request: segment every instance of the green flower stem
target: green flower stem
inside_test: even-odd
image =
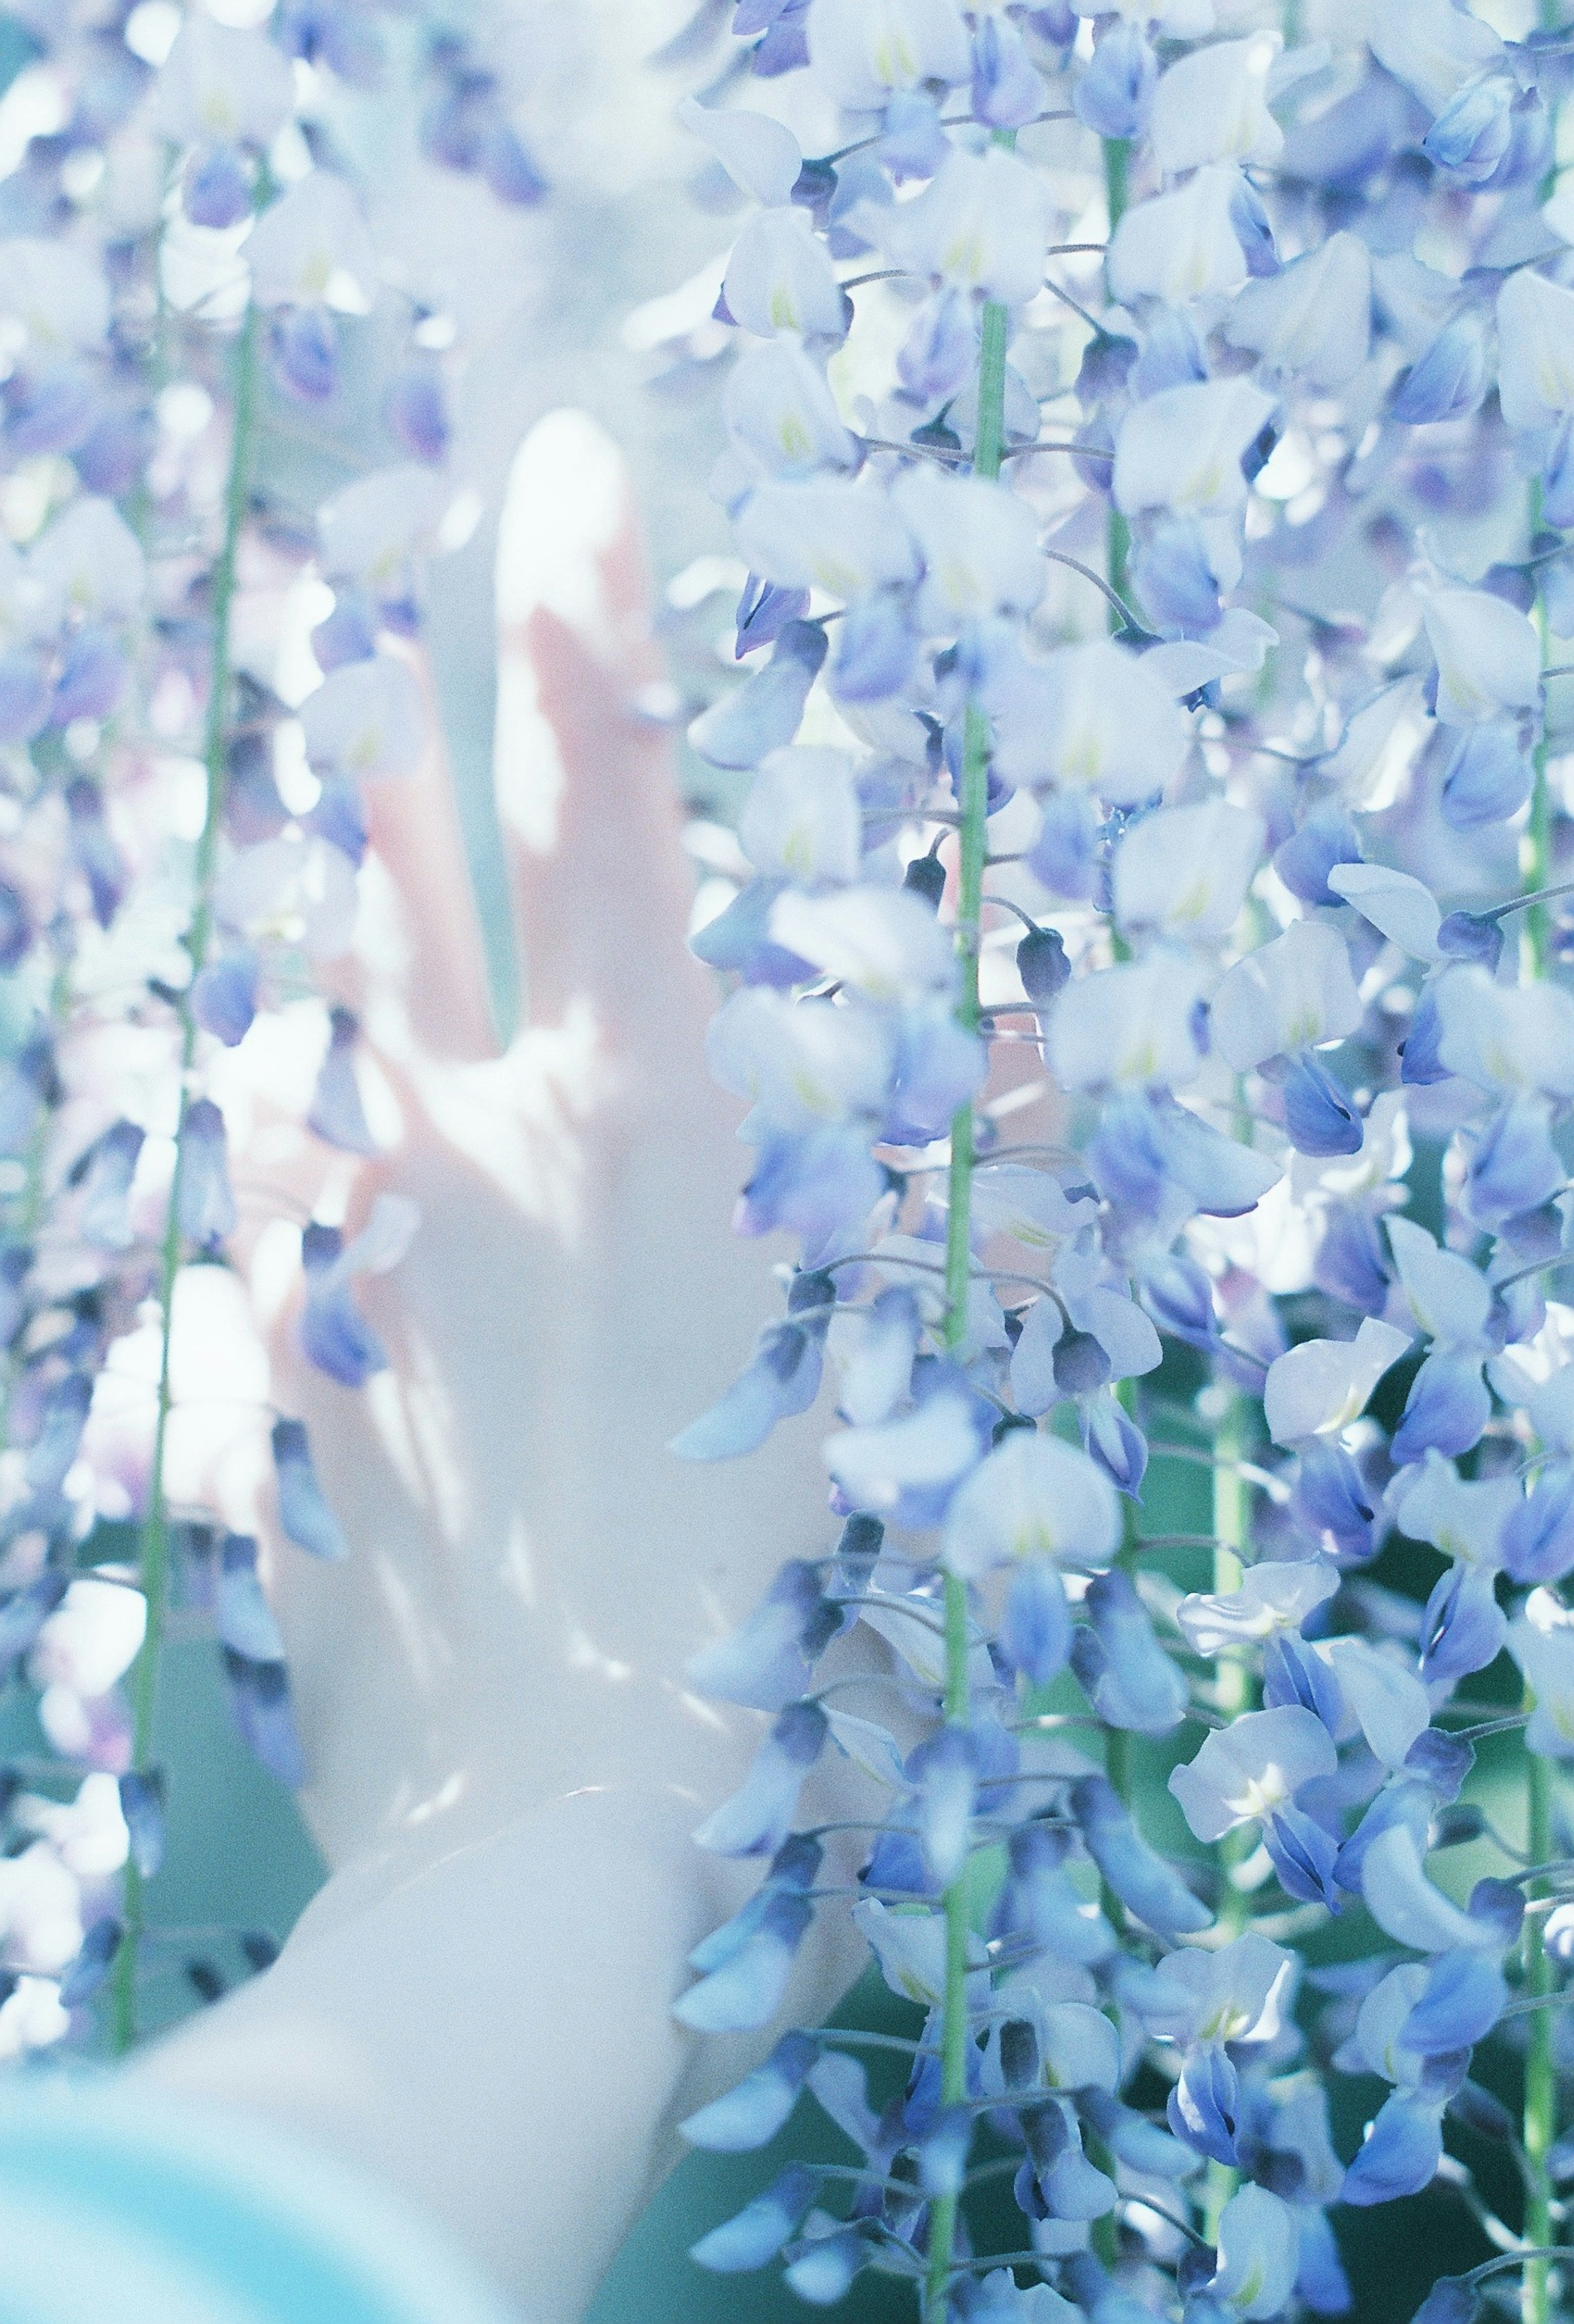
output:
[[[147,1608],[145,1635],[130,1678],[133,1715],[132,1766],[145,1774],[151,1764],[156,1697],[169,1590],[169,1521],[164,1464],[171,1404],[171,1358],[174,1296],[182,1254],[180,1206],[186,1153],[184,1131],[199,1029],[190,998],[192,984],[207,962],[213,935],[213,894],[227,781],[227,724],[231,677],[231,619],[239,540],[246,512],[257,383],[255,309],[248,306],[235,352],[232,438],[223,538],[212,580],[212,634],[205,739],[206,813],[194,862],[192,915],[186,939],[191,974],[181,1001],[181,1091],[177,1145],[160,1260],[161,1354],[153,1450],[139,1557],[139,1579]],[[115,2054],[124,2054],[136,2039],[136,1960],[145,1917],[144,1881],[134,1862],[126,1865],[122,1941],[111,1987],[109,2036]]]
[[[986,718],[979,706],[970,702],[966,715],[961,781],[956,938],[961,971],[957,1020],[971,1032],[979,1023],[978,971],[986,836],[989,736]],[[971,1262],[971,1188],[976,1149],[975,1120],[971,1102],[959,1107],[952,1120],[946,1259],[946,1345],[955,1351],[966,1338]],[[969,1891],[965,1869],[945,1892],[946,1978],[941,2032],[941,2094],[945,2104],[961,2103],[967,2096],[967,1960]],[[1002,303],[987,301],[982,313],[973,473],[980,479],[998,480],[1002,459],[1008,316]],[[949,1572],[945,1581],[946,1647],[945,1717],[949,1723],[966,1725],[968,1716],[967,1585]],[[938,2197],[931,2206],[926,2312],[939,2324],[947,2313],[957,2218],[957,2198]],[[998,132],[992,142],[1010,147],[1015,135]]]
[[[1212,1492],[1214,1537],[1213,1589],[1220,1596],[1240,1589],[1250,1536],[1250,1487],[1240,1468],[1249,1448],[1249,1406],[1245,1397],[1233,1392],[1217,1430]],[[1249,1916],[1246,1899],[1232,1876],[1253,1849],[1255,1834],[1249,1826],[1245,1836],[1237,1831],[1226,1836],[1218,1851],[1222,1877],[1218,1916],[1221,1924],[1233,1937],[1245,1928]],[[1217,2241],[1219,2217],[1239,2183],[1239,2172],[1216,2161],[1209,2163],[1203,2197],[1204,2231],[1210,2244]],[[1228,1656],[1218,1664],[1218,1707],[1227,1719],[1235,1719],[1252,1707],[1254,1689],[1243,1661]]]
[[[1553,2013],[1548,2008],[1533,2008],[1527,2014],[1522,2136],[1527,2162],[1523,2236],[1532,2246],[1544,2247],[1552,2241],[1552,2188],[1545,2160],[1557,2135],[1557,2092]],[[1519,870],[1525,892],[1535,893],[1550,885],[1551,811],[1546,773],[1545,739],[1535,751],[1533,791],[1529,818],[1521,843]],[[1527,1847],[1532,1865],[1544,1864],[1552,1857],[1553,1772],[1551,1762],[1526,1749],[1524,1757],[1527,1804]],[[1544,1914],[1527,1913],[1523,1936],[1524,1985],[1527,1997],[1537,2001],[1552,1991],[1551,1968],[1543,1945]],[[1521,970],[1525,978],[1535,982],[1546,973],[1551,918],[1545,902],[1526,910],[1521,924]],[[1541,2256],[1526,2262],[1522,2279],[1521,2324],[1551,2324],[1551,2262]],[[1535,613],[1544,661],[1548,641],[1544,603],[1538,594]],[[1540,488],[1532,486],[1531,524],[1532,534],[1540,522]],[[1527,1904],[1548,1893],[1545,1882],[1527,1883]],[[1523,1702],[1527,1712],[1534,1708],[1534,1694],[1527,1688]]]
[[[1102,148],[1109,238],[1111,242],[1128,205],[1129,144],[1124,140],[1104,139]],[[1116,596],[1128,600],[1130,530],[1125,515],[1116,507],[1112,494],[1106,520],[1106,578]],[[1111,607],[1108,627],[1117,633],[1124,625],[1121,618]]]
[[[1552,2239],[1552,2191],[1546,2159],[1556,2135],[1557,2108],[1553,2013],[1541,2007],[1528,2012],[1523,2128],[1528,2181],[1523,2235],[1531,2245],[1544,2248]],[[1552,1853],[1552,1771],[1550,1760],[1527,1752],[1528,1848],[1533,1862],[1545,1862]],[[1525,1988],[1530,1998],[1540,1999],[1553,1991],[1552,1970],[1542,1943],[1543,1914],[1529,1914],[1524,1923]],[[1543,2257],[1527,2262],[1522,2280],[1523,2324],[1549,2324],[1552,2311],[1550,2261]],[[1544,1894],[1543,1882],[1531,1883],[1532,1895]]]

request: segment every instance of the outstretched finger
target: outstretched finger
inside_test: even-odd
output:
[[[495,764],[499,819],[510,863],[532,1021],[560,1024],[576,1002],[589,1002],[601,1024],[673,1026],[673,1010],[697,1027],[705,1010],[705,986],[683,945],[693,886],[683,853],[670,739],[641,709],[641,695],[662,673],[650,619],[646,565],[626,467],[616,446],[584,413],[550,413],[524,442],[512,473],[498,544],[499,690]]]
[[[364,1004],[370,1010],[380,997],[396,997],[414,1039],[429,1053],[448,1058],[477,1058],[492,1054],[495,1045],[481,927],[430,667],[422,656],[414,663],[426,709],[426,740],[418,766],[411,776],[368,784],[364,794],[369,862],[362,884],[362,908],[356,944]]]

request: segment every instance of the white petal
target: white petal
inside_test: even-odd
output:
[[[1379,1379],[1412,1344],[1411,1336],[1379,1320],[1364,1318],[1354,1342],[1310,1339],[1291,1349],[1270,1366],[1264,1389],[1264,1412],[1274,1443],[1290,1446],[1314,1436],[1337,1434],[1360,1416]]]
[[[1239,171],[1227,165],[1200,168],[1180,189],[1134,205],[1123,217],[1110,244],[1108,266],[1111,294],[1123,304],[1140,298],[1153,298],[1171,307],[1183,306],[1196,300],[1231,295],[1247,281],[1245,262],[1230,218],[1231,203],[1240,181]]]
[[[345,181],[327,170],[314,170],[300,180],[262,215],[244,247],[251,272],[253,297],[259,306],[327,305],[363,313],[369,307],[377,281],[377,260],[358,202]]]
[[[790,890],[778,898],[772,910],[770,931],[773,940],[812,963],[820,972],[880,1001],[903,1001],[950,985],[955,969],[951,934],[917,896],[904,890],[856,887],[813,898]]]
[[[1157,811],[1129,825],[1116,852],[1113,878],[1116,913],[1124,927],[1157,927],[1168,936],[1214,940],[1227,934],[1235,923],[1259,862],[1265,829],[1259,814],[1219,799]]]
[[[1385,1221],[1388,1239],[1410,1305],[1421,1332],[1445,1345],[1471,1346],[1484,1332],[1492,1304],[1493,1291],[1478,1269],[1459,1255],[1440,1248],[1433,1237],[1417,1222],[1392,1213]]]
[[[745,853],[762,873],[810,886],[821,881],[847,881],[856,878],[863,853],[862,816],[848,755],[835,750],[794,746],[768,753],[755,778],[739,817],[738,837]]]
[[[950,1504],[944,1531],[945,1561],[953,1572],[971,1578],[1016,1559],[1038,1555],[1065,1558],[1078,1564],[1106,1565],[1120,1539],[1120,1517],[1114,1486],[1086,1453],[1042,1431],[1013,1430],[973,1473]]]
[[[1046,569],[1038,547],[1039,521],[1033,510],[1005,486],[978,479],[946,476],[922,465],[900,478],[892,491],[892,502],[918,544],[926,571],[919,599],[920,618],[932,630],[945,633],[997,613],[1028,613],[1042,594]]]
[[[1413,957],[1431,964],[1441,957],[1437,939],[1442,915],[1430,890],[1412,875],[1376,863],[1341,863],[1334,866],[1328,875],[1327,886],[1347,900],[1369,922]]]
[[[1157,953],[1143,962],[1125,964],[1073,979],[1058,997],[1050,1023],[1046,1055],[1056,1081],[1066,1091],[1181,1085],[1195,1077],[1200,1065],[1192,1026],[1200,987],[1199,972],[1184,960]]]
[[[1211,1025],[1215,1047],[1236,1071],[1247,1072],[1270,1058],[1343,1038],[1357,1029],[1364,1015],[1343,938],[1326,922],[1303,920],[1234,965],[1222,981],[1212,1002]]]
[[[1450,970],[1436,985],[1440,1026],[1440,1056],[1447,1068],[1487,1089],[1539,1090],[1551,1096],[1574,1097],[1574,995],[1547,982],[1523,987],[1499,985],[1483,967],[1474,965]]]
[[[1370,342],[1371,266],[1366,244],[1354,234],[1342,231],[1273,276],[1248,283],[1233,303],[1226,335],[1232,345],[1256,351],[1272,372],[1301,376],[1312,386],[1329,388],[1347,383],[1366,359]]]
[[[1192,51],[1163,72],[1155,89],[1150,129],[1153,150],[1160,170],[1168,176],[1207,163],[1227,161],[1270,164],[1282,150],[1283,137],[1266,106],[1267,75],[1282,44],[1280,35],[1258,33],[1241,41],[1221,42]]]
[[[737,185],[768,208],[786,203],[802,168],[802,159],[797,141],[786,125],[752,108],[708,108],[690,96],[677,107],[677,119],[708,145]]]
[[[816,77],[833,97],[854,111],[883,109],[891,93],[935,79],[955,85],[968,79],[971,55],[965,23],[953,0],[812,0],[806,27],[810,62]]]
[[[1472,724],[1504,711],[1533,709],[1539,700],[1541,653],[1535,630],[1528,616],[1489,591],[1440,588],[1423,598],[1423,618],[1438,669],[1437,718],[1445,725]]]
[[[1513,430],[1540,429],[1574,406],[1574,292],[1526,267],[1507,276],[1499,292],[1497,305],[1499,348],[1499,397],[1505,422]],[[1569,202],[1569,188],[1554,199]]]
[[[1116,442],[1113,492],[1118,508],[1130,516],[1158,506],[1200,514],[1233,511],[1243,505],[1248,493],[1241,460],[1276,408],[1274,399],[1246,378],[1169,387],[1134,405],[1122,422]]]
[[[837,338],[843,334],[845,318],[842,297],[830,260],[802,208],[789,207],[764,211],[744,226],[729,259],[722,285],[727,310],[743,328],[765,338],[782,333]]]

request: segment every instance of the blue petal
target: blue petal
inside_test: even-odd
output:
[[[51,707],[51,724],[62,728],[79,718],[104,721],[117,708],[128,679],[129,667],[125,651],[111,632],[99,623],[87,623],[75,632],[67,646]]]
[[[1484,399],[1487,377],[1486,353],[1481,327],[1475,317],[1464,314],[1451,321],[1411,367],[1390,404],[1390,418],[1403,425],[1417,426],[1462,419],[1477,410]]]
[[[971,101],[974,116],[995,128],[1015,129],[1034,119],[1042,108],[1047,93],[1043,78],[1029,60],[1020,32],[1011,19],[989,14],[979,18],[973,42]]]
[[[1155,627],[1163,632],[1196,637],[1207,635],[1218,627],[1223,610],[1218,581],[1207,544],[1195,520],[1180,520],[1158,526],[1146,539],[1133,565],[1133,579],[1143,608]],[[1181,383],[1160,380],[1159,387]]]
[[[94,915],[101,927],[108,927],[128,884],[128,870],[105,824],[103,799],[97,785],[84,778],[69,784],[66,790],[71,852],[88,886]]]
[[[1474,1221],[1491,1229],[1550,1200],[1564,1185],[1567,1175],[1551,1137],[1546,1102],[1534,1097],[1518,1097],[1506,1103],[1479,1133],[1470,1155],[1463,1198]]]
[[[771,751],[791,742],[798,731],[810,688],[827,652],[826,632],[820,626],[795,621],[782,627],[770,663],[695,721],[688,737],[698,753],[713,765],[727,770],[754,768]]]
[[[1470,2049],[1495,2027],[1509,1998],[1506,1984],[1497,1962],[1486,1953],[1456,1950],[1438,1956],[1431,1965],[1426,1991],[1406,2016],[1398,2036],[1402,2047],[1430,2056]]]
[[[13,1663],[30,1650],[45,1621],[63,1599],[71,1576],[60,1570],[48,1570],[0,1603],[0,1668]]]
[[[255,1014],[259,973],[257,957],[247,950],[225,954],[201,970],[191,985],[191,1006],[200,1026],[229,1047],[237,1046],[249,1029]]]
[[[243,1738],[257,1760],[290,1789],[298,1789],[306,1780],[306,1767],[293,1720],[288,1672],[282,1661],[255,1663],[226,1647],[223,1657],[233,1713]]]
[[[1415,1375],[1391,1450],[1396,1465],[1417,1462],[1430,1449],[1453,1459],[1471,1450],[1479,1440],[1491,1415],[1491,1397],[1482,1377],[1482,1358],[1461,1350],[1434,1349]]]
[[[180,1233],[201,1250],[215,1250],[235,1230],[237,1215],[228,1174],[225,1125],[219,1109],[209,1099],[197,1099],[188,1105],[181,1126],[178,1216]]]
[[[257,1545],[252,1537],[231,1532],[225,1536],[221,1552],[216,1606],[216,1629],[222,1643],[236,1654],[254,1663],[282,1662],[284,1658],[283,1642],[278,1623],[263,1593],[257,1573]]]
[[[1346,2175],[1341,2200],[1354,2206],[1367,2207],[1421,2191],[1430,2184],[1441,2159],[1440,2109],[1395,2092],[1387,2099]]]
[[[140,1127],[123,1120],[106,1132],[78,1168],[83,1171],[85,1195],[81,1228],[84,1240],[97,1249],[113,1251],[128,1249],[133,1240],[128,1211],[129,1192],[145,1135]]]
[[[69,2009],[79,2006],[102,1987],[115,1961],[124,1933],[122,1923],[112,1916],[102,1916],[88,1927],[79,1952],[60,1979],[60,1998],[62,2006]]]
[[[739,891],[724,911],[690,937],[690,949],[710,967],[739,973],[748,983],[762,983],[782,989],[810,979],[811,964],[770,939],[769,926],[772,911],[784,882],[759,878]]]
[[[801,1895],[776,1890],[773,1892],[741,1945],[673,2004],[673,2015],[690,2029],[705,2034],[753,2030],[767,2023],[782,2001],[798,1948],[812,1920],[814,1905]]]
[[[1423,1616],[1421,1675],[1426,1683],[1452,1681],[1488,1667],[1502,1649],[1507,1636],[1507,1618],[1496,1601],[1491,1571],[1457,1564],[1445,1572],[1432,1590]]]
[[[735,615],[736,636],[735,659],[774,642],[788,623],[801,621],[808,611],[811,594],[805,588],[790,588],[748,575]]]
[[[1347,1094],[1315,1056],[1303,1050],[1291,1064],[1282,1086],[1285,1122],[1292,1145],[1302,1154],[1319,1158],[1358,1154],[1365,1136],[1361,1119]]]
[[[1089,900],[1097,890],[1099,878],[1098,828],[1097,819],[1087,799],[1078,792],[1051,794],[1044,802],[1042,823],[1028,859],[1029,868],[1051,895],[1066,899]]]
[[[1035,1686],[1047,1685],[1065,1665],[1070,1651],[1072,1625],[1064,1589],[1056,1567],[1045,1559],[1033,1559],[1018,1568],[1007,1593],[1002,1618],[1001,1643],[1014,1668]]]
[[[313,1555],[329,1562],[347,1555],[347,1540],[324,1494],[312,1461],[307,1430],[301,1421],[282,1417],[274,1423],[272,1432],[281,1525],[287,1538]]]
[[[1264,1707],[1277,1708],[1296,1705],[1311,1711],[1333,1736],[1338,1732],[1346,1712],[1339,1683],[1329,1664],[1299,1637],[1287,1633],[1272,1641],[1265,1654],[1264,1666]]]
[[[918,310],[896,357],[898,374],[909,397],[927,409],[953,398],[970,378],[977,361],[977,330],[968,296],[957,290],[945,290]]]
[[[903,601],[888,592],[876,592],[850,604],[840,624],[829,681],[832,696],[839,702],[861,703],[888,700],[906,685],[917,658],[918,643]]]
[[[371,1157],[378,1150],[365,1118],[354,1063],[359,1028],[354,1013],[337,1005],[329,1012],[330,1038],[307,1117],[309,1127],[320,1138],[339,1149]]]
[[[1101,137],[1129,142],[1143,133],[1157,75],[1156,58],[1138,24],[1117,21],[1097,43],[1088,65],[1073,88],[1072,105],[1081,121]]]
[[[829,1731],[826,1713],[817,1705],[802,1702],[789,1704],[778,1716],[753,1763],[743,1785],[704,1821],[694,1836],[700,1848],[726,1856],[773,1855],[787,1837],[803,1781],[818,1757]]]
[[[384,396],[384,414],[391,431],[413,459],[438,465],[445,457],[452,433],[440,375],[432,364],[412,361],[403,365],[392,377]]]
[[[1401,1083],[1406,1086],[1429,1086],[1450,1078],[1449,1069],[1441,1063],[1440,1047],[1443,1028],[1434,984],[1430,979],[1421,987],[1405,1040],[1401,1044]]]
[[[1333,1201],[1326,1206],[1324,1232],[1314,1259],[1314,1275],[1318,1286],[1366,1314],[1380,1316],[1386,1305],[1391,1287],[1383,1245],[1372,1213],[1359,1203]]]
[[[222,144],[194,153],[188,164],[182,189],[182,206],[191,225],[210,229],[227,229],[239,224],[250,215],[254,202],[251,178],[241,152],[233,145]]]
[[[1171,386],[1200,383],[1209,377],[1206,350],[1191,318],[1184,310],[1162,309],[1151,318],[1139,355],[1127,373],[1128,392],[1135,399],[1142,400]],[[1178,574],[1186,565],[1191,567],[1190,577],[1180,584],[1182,596],[1192,596],[1197,608],[1196,626],[1205,632],[1217,626],[1220,611],[1213,571],[1199,530],[1192,520],[1182,519],[1157,526],[1146,535],[1142,556],[1153,556],[1160,566]],[[1145,602],[1162,621],[1186,630],[1193,625],[1183,614],[1162,613],[1143,591]]]
[[[1301,2204],[1296,2210],[1300,2246],[1296,2294],[1315,2316],[1342,2316],[1353,2307],[1353,2297],[1332,2228],[1324,2211]]]
[[[1502,1531],[1499,1546],[1505,1568],[1513,1581],[1523,1584],[1557,1582],[1574,1569],[1574,1466],[1560,1462],[1545,1466],[1529,1496],[1513,1510]]]
[[[1148,1460],[1148,1446],[1143,1434],[1128,1416],[1111,1388],[1083,1397],[1080,1407],[1082,1442],[1085,1449],[1121,1492],[1134,1499],[1139,1496]]]
[[[789,2032],[776,2045],[768,2059],[730,2090],[688,2117],[678,2128],[690,2144],[711,2152],[737,2153],[753,2151],[768,2143],[788,2120],[807,2075],[819,2054],[819,2044],[801,2033]]]
[[[1198,1262],[1180,1251],[1168,1253],[1144,1268],[1140,1286],[1143,1302],[1160,1330],[1201,1351],[1210,1351],[1218,1342],[1219,1327],[1214,1306],[1211,1280]]]
[[[86,438],[98,413],[97,383],[87,365],[69,359],[35,373],[14,371],[3,392],[6,414],[5,432],[8,448],[14,458],[71,451]]]
[[[1421,143],[1427,159],[1473,184],[1490,178],[1508,149],[1511,134],[1511,109],[1515,93],[1514,82],[1505,75],[1492,75],[1468,83],[1443,107]]]
[[[1444,821],[1456,830],[1468,831],[1505,821],[1520,811],[1531,796],[1534,770],[1521,745],[1517,726],[1511,721],[1495,720],[1468,728],[1459,741],[1443,774],[1439,807]]]
[[[33,1442],[28,1449],[23,1474],[32,1494],[48,1496],[57,1494],[77,1457],[92,1398],[93,1384],[87,1373],[75,1372],[67,1375],[50,1390]],[[45,1592],[53,1588],[54,1577],[49,1574],[29,1585]]]
[[[780,2174],[768,2189],[727,2222],[715,2229],[690,2248],[690,2255],[698,2264],[714,2273],[741,2273],[759,2268],[777,2254],[797,2230],[814,2199],[815,2182],[808,2168],[795,2163]]]
[[[1227,2051],[1217,2043],[1205,2043],[1188,2051],[1178,2081],[1168,2095],[1167,2116],[1173,2134],[1198,2153],[1226,2166],[1236,2166],[1240,2160],[1236,2141],[1241,2108],[1240,2078]]]
[[[1082,1778],[1072,1787],[1069,1804],[1089,1853],[1107,1886],[1127,1910],[1160,1936],[1171,1941],[1211,1925],[1212,1915],[1169,1865],[1143,1841],[1112,1786],[1101,1775]]]
[[[872,2252],[871,2237],[858,2227],[851,2227],[803,2244],[799,2254],[783,2270],[783,2282],[796,2297],[810,2305],[829,2306],[842,2300]]]
[[[1070,1655],[1078,1677],[1102,1720],[1119,1729],[1155,1735],[1169,1733],[1184,1715],[1189,1697],[1184,1678],[1159,1641],[1151,1620],[1126,1574],[1117,1567],[1093,1577],[1084,1600],[1092,1628],[1077,1630]]]
[[[1264,1821],[1262,1837],[1285,1893],[1301,1901],[1324,1904],[1330,1912],[1339,1912],[1343,1900],[1333,1877],[1339,1844],[1316,1820],[1297,1808],[1286,1804]]]
[[[299,1327],[302,1351],[318,1369],[347,1388],[359,1388],[371,1375],[386,1368],[388,1360],[382,1344],[354,1305],[347,1286],[335,1286],[324,1294],[314,1295],[310,1285]]]
[[[823,1336],[811,1329],[789,1322],[768,1327],[754,1361],[720,1401],[673,1439],[670,1449],[681,1459],[706,1461],[736,1457],[756,1450],[780,1419],[807,1411],[818,1393],[822,1369]]]
[[[937,1883],[945,1888],[957,1877],[967,1859],[979,1770],[972,1738],[966,1729],[949,1723],[910,1755],[904,1772],[917,1788],[916,1809],[919,1838],[925,1862]]]
[[[1458,910],[1447,914],[1440,924],[1438,934],[1439,949],[1449,957],[1485,966],[1495,975],[1501,961],[1505,938],[1503,921],[1485,914]]]
[[[121,1812],[128,1831],[132,1861],[144,1880],[153,1879],[162,1861],[165,1845],[165,1783],[162,1770],[129,1771],[119,1777],[118,1791]]]
[[[269,352],[275,378],[287,393],[301,402],[319,403],[333,399],[338,382],[338,340],[332,317],[326,308],[313,305],[294,308],[274,316],[270,333]]]

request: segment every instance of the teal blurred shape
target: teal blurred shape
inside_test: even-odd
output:
[[[139,1991],[139,2024],[144,2034],[162,2030],[191,2012],[198,2000],[184,1965],[191,1958],[209,1962],[228,1985],[246,1973],[233,1932],[265,1932],[281,1943],[327,1875],[294,1796],[251,1757],[233,1723],[216,1646],[201,1637],[171,1641],[164,1649],[154,1736],[154,1758],[168,1775],[168,1851],[147,1895],[148,1960]],[[13,1688],[0,1708],[0,1760],[35,1759],[48,1752],[30,1697]]]

